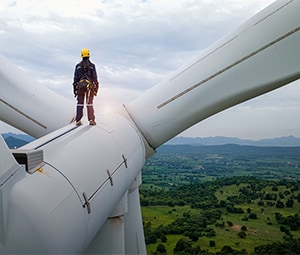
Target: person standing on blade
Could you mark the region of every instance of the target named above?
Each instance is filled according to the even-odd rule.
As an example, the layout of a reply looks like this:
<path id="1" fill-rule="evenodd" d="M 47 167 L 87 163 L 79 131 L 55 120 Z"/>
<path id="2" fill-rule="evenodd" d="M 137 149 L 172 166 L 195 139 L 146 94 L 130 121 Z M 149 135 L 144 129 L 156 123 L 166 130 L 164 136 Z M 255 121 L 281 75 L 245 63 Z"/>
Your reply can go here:
<path id="1" fill-rule="evenodd" d="M 86 100 L 88 120 L 90 125 L 96 125 L 94 112 L 93 103 L 94 96 L 96 96 L 98 91 L 99 85 L 97 78 L 97 74 L 95 65 L 90 60 L 90 51 L 86 48 L 82 48 L 81 53 L 82 61 L 75 66 L 74 79 L 73 84 L 73 88 L 74 96 L 77 97 L 76 125 L 78 126 L 82 124 L 81 119 L 83 115 L 84 100 Z"/>

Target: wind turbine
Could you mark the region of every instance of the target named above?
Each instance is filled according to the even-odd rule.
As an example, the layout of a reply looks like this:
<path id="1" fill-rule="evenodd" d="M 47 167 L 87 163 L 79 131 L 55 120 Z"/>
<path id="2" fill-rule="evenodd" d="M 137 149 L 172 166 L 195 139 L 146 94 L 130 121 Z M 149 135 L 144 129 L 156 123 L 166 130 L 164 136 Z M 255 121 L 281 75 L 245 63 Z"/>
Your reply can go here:
<path id="1" fill-rule="evenodd" d="M 9 150 L 1 137 L 0 142 L 0 253 L 23 253 L 118 254 L 146 254 L 138 189 L 141 182 L 141 170 L 147 158 L 154 154 L 156 149 L 170 139 L 193 125 L 227 108 L 292 82 L 300 78 L 300 53 L 299 49 L 300 35 L 300 0 L 281 0 L 275 2 L 204 51 L 195 59 L 172 74 L 143 95 L 127 105 L 122 105 L 110 114 L 100 114 L 96 115 L 97 126 L 84 125 L 77 127 L 72 122 L 74 105 L 45 88 L 39 86 L 6 59 L 1 56 L 0 79 L 1 88 L 0 97 L 0 119 L 38 139 L 16 150 Z"/>

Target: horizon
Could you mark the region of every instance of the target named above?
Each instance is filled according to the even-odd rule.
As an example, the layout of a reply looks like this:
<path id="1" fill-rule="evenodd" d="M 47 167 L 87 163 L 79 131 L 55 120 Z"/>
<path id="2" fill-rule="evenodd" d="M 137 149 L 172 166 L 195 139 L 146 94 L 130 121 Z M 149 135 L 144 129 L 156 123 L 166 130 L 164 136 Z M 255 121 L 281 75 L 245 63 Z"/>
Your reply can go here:
<path id="1" fill-rule="evenodd" d="M 291 134 L 292 135 L 286 135 L 274 137 L 266 137 L 258 139 L 244 138 L 239 137 L 235 136 L 225 136 L 221 135 L 211 136 L 194 136 L 196 137 L 190 136 L 184 136 L 181 134 L 179 134 L 179 135 L 172 138 L 169 141 L 176 138 L 184 138 L 193 139 L 202 138 L 200 139 L 207 138 L 226 138 L 244 140 L 256 141 L 265 140 L 269 140 L 267 139 L 273 140 L 271 139 L 286 138 L 290 137 L 293 138 L 300 139 L 300 135 L 299 137 Z M 8 134 L 12 134 L 17 136 L 20 135 L 25 135 L 31 137 L 33 137 L 23 132 L 19 133 L 15 133 L 14 131 L 8 131 L 4 132 L 0 132 L 1 135 Z M 34 138 L 37 139 L 39 138 Z"/>

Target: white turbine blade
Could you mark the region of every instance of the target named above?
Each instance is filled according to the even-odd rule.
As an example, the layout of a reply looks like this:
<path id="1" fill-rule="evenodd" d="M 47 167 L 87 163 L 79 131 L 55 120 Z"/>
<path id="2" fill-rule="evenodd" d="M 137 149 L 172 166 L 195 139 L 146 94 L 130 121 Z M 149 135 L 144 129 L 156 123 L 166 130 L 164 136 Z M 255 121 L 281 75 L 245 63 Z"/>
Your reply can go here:
<path id="1" fill-rule="evenodd" d="M 204 119 L 225 109 L 294 81 L 300 77 L 300 53 L 299 49 L 300 35 L 300 1 L 285 0 L 276 2 L 249 20 L 234 31 L 206 50 L 196 59 L 176 72 L 125 107 L 132 118 L 152 147 L 156 148 L 171 138 Z"/>
<path id="2" fill-rule="evenodd" d="M 0 93 L 0 119 L 6 123 L 35 137 L 40 137 L 68 124 L 73 119 L 75 108 L 75 103 L 73 103 L 60 96 L 49 89 L 41 85 L 36 81 L 27 75 L 8 60 L 2 56 L 0 56 L 0 60 L 1 64 L 0 69 L 0 84 L 1 88 Z M 68 86 L 72 89 L 71 84 L 65 86 Z"/>

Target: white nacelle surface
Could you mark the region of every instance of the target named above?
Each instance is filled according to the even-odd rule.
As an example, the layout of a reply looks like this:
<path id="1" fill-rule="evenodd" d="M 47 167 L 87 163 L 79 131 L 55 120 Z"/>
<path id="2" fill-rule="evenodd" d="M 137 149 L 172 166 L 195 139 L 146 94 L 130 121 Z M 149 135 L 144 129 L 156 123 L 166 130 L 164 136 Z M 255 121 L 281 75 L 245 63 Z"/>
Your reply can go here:
<path id="1" fill-rule="evenodd" d="M 20 151 L 33 150 L 43 150 L 44 156 L 44 165 L 32 174 L 27 173 L 25 177 L 16 183 L 12 188 L 8 208 L 7 232 L 4 244 L 0 242 L 0 253 L 12 252 L 17 253 L 80 253 L 84 251 L 123 196 L 127 194 L 130 185 L 143 167 L 145 160 L 145 154 L 143 142 L 137 131 L 129 121 L 118 115 L 97 116 L 98 126 L 83 125 L 74 129 L 74 125 L 70 125 L 33 142 L 19 149 Z"/>

